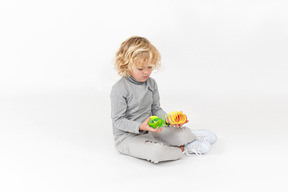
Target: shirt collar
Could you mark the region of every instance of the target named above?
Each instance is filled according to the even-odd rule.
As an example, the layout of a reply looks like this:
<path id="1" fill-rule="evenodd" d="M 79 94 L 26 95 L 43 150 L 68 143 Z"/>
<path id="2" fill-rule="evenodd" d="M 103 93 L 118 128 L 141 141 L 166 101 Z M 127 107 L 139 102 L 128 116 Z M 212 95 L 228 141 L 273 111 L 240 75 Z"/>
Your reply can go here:
<path id="1" fill-rule="evenodd" d="M 131 82 L 135 84 L 140 85 L 144 84 L 146 82 L 140 82 L 136 80 L 131 76 L 131 75 L 126 78 Z"/>

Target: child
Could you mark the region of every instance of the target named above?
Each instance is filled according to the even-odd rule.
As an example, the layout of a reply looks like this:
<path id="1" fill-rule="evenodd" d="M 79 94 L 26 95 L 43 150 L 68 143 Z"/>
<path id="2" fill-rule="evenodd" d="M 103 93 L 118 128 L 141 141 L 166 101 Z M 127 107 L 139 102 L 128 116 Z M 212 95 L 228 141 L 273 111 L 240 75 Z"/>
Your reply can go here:
<path id="1" fill-rule="evenodd" d="M 149 126 L 148 122 L 151 116 L 165 117 L 167 113 L 160 107 L 158 87 L 155 80 L 150 77 L 152 71 L 160 67 L 160 55 L 158 51 L 146 38 L 135 36 L 129 38 L 121 44 L 120 49 L 117 51 L 115 64 L 118 74 L 123 77 L 116 82 L 112 88 L 111 95 L 111 114 L 115 144 L 116 148 L 120 153 L 147 160 L 156 163 L 164 161 L 175 160 L 180 159 L 184 153 L 189 154 L 195 153 L 205 154 L 210 150 L 211 144 L 215 142 L 216 138 L 215 134 L 206 130 L 199 130 L 191 131 L 189 128 L 181 126 L 184 124 L 172 124 L 169 126 L 155 129 Z"/>

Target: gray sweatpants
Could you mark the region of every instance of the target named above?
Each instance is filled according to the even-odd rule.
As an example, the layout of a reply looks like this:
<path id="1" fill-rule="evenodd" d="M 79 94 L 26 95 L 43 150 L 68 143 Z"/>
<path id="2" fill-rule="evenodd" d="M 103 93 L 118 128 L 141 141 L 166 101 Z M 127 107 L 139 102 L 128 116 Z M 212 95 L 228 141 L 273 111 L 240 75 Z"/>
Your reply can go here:
<path id="1" fill-rule="evenodd" d="M 176 127 L 163 127 L 163 130 L 159 133 L 148 132 L 147 134 L 127 134 L 124 139 L 116 143 L 116 147 L 119 152 L 123 154 L 132 156 L 137 158 L 144 159 L 156 163 L 163 161 L 175 160 L 180 159 L 183 155 L 182 151 L 178 146 L 184 145 L 196 139 L 195 135 L 192 132 L 188 127 L 174 128 Z"/>

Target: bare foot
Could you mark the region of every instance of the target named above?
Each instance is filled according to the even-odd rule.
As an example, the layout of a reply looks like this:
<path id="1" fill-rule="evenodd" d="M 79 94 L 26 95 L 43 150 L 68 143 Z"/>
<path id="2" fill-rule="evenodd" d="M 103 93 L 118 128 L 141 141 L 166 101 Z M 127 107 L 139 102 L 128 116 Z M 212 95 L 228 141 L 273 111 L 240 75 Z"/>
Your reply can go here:
<path id="1" fill-rule="evenodd" d="M 182 150 L 183 153 L 184 149 L 184 145 L 178 147 Z"/>

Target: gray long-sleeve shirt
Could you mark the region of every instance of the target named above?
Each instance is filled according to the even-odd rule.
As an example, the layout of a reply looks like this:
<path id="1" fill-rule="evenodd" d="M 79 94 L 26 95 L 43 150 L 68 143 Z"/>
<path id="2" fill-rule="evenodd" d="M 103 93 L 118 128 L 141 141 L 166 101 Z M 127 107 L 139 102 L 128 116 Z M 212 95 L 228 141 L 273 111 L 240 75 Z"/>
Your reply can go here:
<path id="1" fill-rule="evenodd" d="M 158 87 L 156 82 L 153 78 L 149 77 L 146 82 L 138 82 L 131 76 L 128 77 L 124 77 L 117 81 L 112 88 L 110 96 L 111 100 L 111 114 L 113 130 L 114 138 L 116 140 L 124 134 L 129 133 L 134 133 L 139 134 L 146 133 L 139 131 L 140 125 L 150 116 L 154 115 L 163 118 L 167 113 L 160 107 Z"/>

